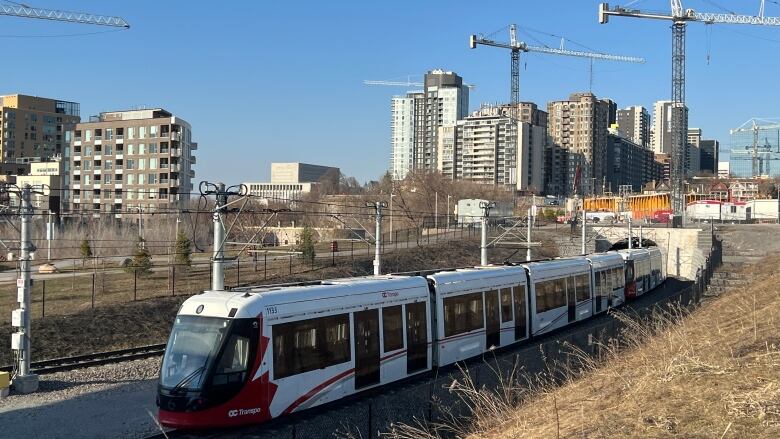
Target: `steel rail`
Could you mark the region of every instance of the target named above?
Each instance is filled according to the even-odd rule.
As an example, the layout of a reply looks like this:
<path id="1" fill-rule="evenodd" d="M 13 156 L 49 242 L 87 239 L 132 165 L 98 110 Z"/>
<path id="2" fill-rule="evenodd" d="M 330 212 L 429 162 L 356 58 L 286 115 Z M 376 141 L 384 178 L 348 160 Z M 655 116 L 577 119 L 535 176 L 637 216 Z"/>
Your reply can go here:
<path id="1" fill-rule="evenodd" d="M 131 348 L 67 357 L 36 361 L 31 363 L 31 371 L 37 374 L 45 374 L 78 369 L 139 359 L 147 358 L 164 354 L 166 344 L 155 344 Z M 8 365 L 0 367 L 0 371 L 12 372 L 13 366 Z"/>

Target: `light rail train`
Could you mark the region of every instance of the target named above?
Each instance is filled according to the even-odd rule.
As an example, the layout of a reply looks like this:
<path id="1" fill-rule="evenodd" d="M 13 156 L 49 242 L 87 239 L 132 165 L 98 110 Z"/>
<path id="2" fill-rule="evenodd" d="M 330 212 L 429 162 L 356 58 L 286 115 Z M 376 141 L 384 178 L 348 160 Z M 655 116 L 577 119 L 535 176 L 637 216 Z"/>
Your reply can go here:
<path id="1" fill-rule="evenodd" d="M 182 305 L 176 317 L 161 366 L 157 400 L 160 423 L 177 428 L 210 428 L 263 422 L 477 356 L 494 349 L 511 346 L 589 318 L 648 292 L 665 280 L 661 250 L 653 247 L 515 265 L 475 267 L 415 276 L 389 275 L 330 280 L 288 286 L 254 287 L 224 292 L 207 291 L 189 298 Z"/>

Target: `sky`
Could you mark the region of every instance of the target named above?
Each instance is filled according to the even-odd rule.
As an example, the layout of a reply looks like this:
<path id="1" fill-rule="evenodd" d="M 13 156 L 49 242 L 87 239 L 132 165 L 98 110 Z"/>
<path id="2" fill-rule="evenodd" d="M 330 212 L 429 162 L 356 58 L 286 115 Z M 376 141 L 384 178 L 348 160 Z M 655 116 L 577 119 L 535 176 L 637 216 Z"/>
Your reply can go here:
<path id="1" fill-rule="evenodd" d="M 620 108 L 641 104 L 652 110 L 653 101 L 670 99 L 671 87 L 671 33 L 668 22 L 614 17 L 605 26 L 597 23 L 598 0 L 432 1 L 245 1 L 223 5 L 215 2 L 137 0 L 129 2 L 35 0 L 34 7 L 82 11 L 123 17 L 132 27 L 124 30 L 0 16 L 0 44 L 4 48 L 0 94 L 21 93 L 80 102 L 82 120 L 98 112 L 143 107 L 162 107 L 191 123 L 197 143 L 196 180 L 220 181 L 230 184 L 269 179 L 271 161 L 299 161 L 340 167 L 343 173 L 363 181 L 379 178 L 388 167 L 390 152 L 390 98 L 407 89 L 363 85 L 363 79 L 403 80 L 436 68 L 455 71 L 476 88 L 471 91 L 470 106 L 509 101 L 509 51 L 490 47 L 468 48 L 468 35 L 482 33 L 508 42 L 508 24 L 517 23 L 521 41 L 557 47 L 563 35 L 566 47 L 645 57 L 646 64 L 595 63 L 593 91 L 598 97 L 614 99 Z M 780 28 L 690 23 L 687 35 L 687 99 L 690 127 L 703 128 L 703 138 L 720 140 L 722 147 L 729 148 L 729 131 L 753 117 L 780 117 L 780 89 L 774 81 L 779 64 Z M 545 109 L 547 101 L 566 99 L 570 93 L 589 90 L 588 60 L 530 53 L 521 55 L 520 97 L 533 102 Z M 758 13 L 759 0 L 682 0 L 685 7 L 704 12 Z M 669 0 L 622 1 L 634 8 L 669 12 Z M 780 3 L 767 2 L 766 15 L 780 15 Z"/>

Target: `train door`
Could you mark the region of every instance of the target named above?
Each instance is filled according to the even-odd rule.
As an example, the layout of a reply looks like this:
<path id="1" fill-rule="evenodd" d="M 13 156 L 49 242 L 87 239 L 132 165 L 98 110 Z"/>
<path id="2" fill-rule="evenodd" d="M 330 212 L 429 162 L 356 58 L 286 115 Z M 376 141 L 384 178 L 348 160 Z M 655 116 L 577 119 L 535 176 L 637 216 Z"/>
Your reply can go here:
<path id="1" fill-rule="evenodd" d="M 426 302 L 418 302 L 406 304 L 406 331 L 407 353 L 407 374 L 428 368 L 428 337 L 426 311 Z"/>
<path id="2" fill-rule="evenodd" d="M 355 329 L 355 338 L 354 342 L 355 354 L 355 388 L 358 389 L 380 383 L 380 359 L 379 336 L 379 318 L 377 309 L 372 309 L 354 313 Z"/>
<path id="3" fill-rule="evenodd" d="M 594 285 L 595 291 L 594 289 L 595 303 L 595 313 L 600 313 L 603 307 L 602 300 L 602 293 L 604 290 L 602 286 L 603 284 L 602 272 L 595 271 L 593 274 L 594 278 Z"/>
<path id="4" fill-rule="evenodd" d="M 624 286 L 625 296 L 628 298 L 632 298 L 636 297 L 637 293 L 637 286 L 634 277 L 634 260 L 625 260 Z"/>
<path id="5" fill-rule="evenodd" d="M 486 333 L 486 344 L 485 349 L 487 350 L 493 347 L 500 347 L 500 312 L 498 291 L 496 290 L 485 292 Z"/>
<path id="6" fill-rule="evenodd" d="M 576 321 L 576 295 L 574 278 L 570 278 L 566 279 L 561 279 L 561 283 L 566 289 L 566 293 L 568 308 L 568 322 L 570 323 Z"/>
<path id="7" fill-rule="evenodd" d="M 518 285 L 513 288 L 514 302 L 515 335 L 515 340 L 519 340 L 527 338 L 527 323 L 526 300 L 526 291 L 527 287 L 524 285 Z"/>

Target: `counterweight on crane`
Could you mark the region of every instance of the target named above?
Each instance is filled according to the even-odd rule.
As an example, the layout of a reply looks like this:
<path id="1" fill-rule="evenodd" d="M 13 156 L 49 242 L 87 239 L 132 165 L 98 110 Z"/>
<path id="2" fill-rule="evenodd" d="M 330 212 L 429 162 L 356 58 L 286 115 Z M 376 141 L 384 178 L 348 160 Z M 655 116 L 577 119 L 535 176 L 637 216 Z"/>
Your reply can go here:
<path id="1" fill-rule="evenodd" d="M 494 41 L 481 35 L 470 35 L 469 46 L 473 50 L 479 45 L 496 47 L 510 50 L 511 56 L 510 89 L 510 124 L 508 144 L 508 149 L 516 154 L 519 93 L 519 82 L 520 70 L 519 66 L 520 52 L 533 52 L 546 54 L 587 58 L 599 60 L 638 63 L 645 63 L 644 58 L 616 55 L 594 52 L 577 51 L 560 48 L 555 48 L 540 46 L 531 46 L 517 39 L 517 28 L 515 24 L 510 24 L 509 29 L 510 43 Z"/>
<path id="2" fill-rule="evenodd" d="M 703 13 L 690 9 L 684 9 L 680 0 L 671 0 L 671 14 L 648 12 L 616 6 L 611 9 L 607 3 L 601 3 L 599 7 L 599 22 L 604 25 L 612 15 L 639 18 L 665 20 L 672 21 L 672 91 L 671 134 L 672 152 L 671 156 L 670 171 L 671 206 L 675 216 L 675 223 L 679 224 L 685 209 L 684 194 L 684 161 L 687 136 L 687 121 L 685 105 L 685 87 L 686 83 L 685 72 L 685 38 L 687 22 L 702 22 L 706 24 L 739 24 L 780 26 L 780 18 L 764 16 L 764 0 L 760 1 L 759 16 L 715 13 Z"/>

